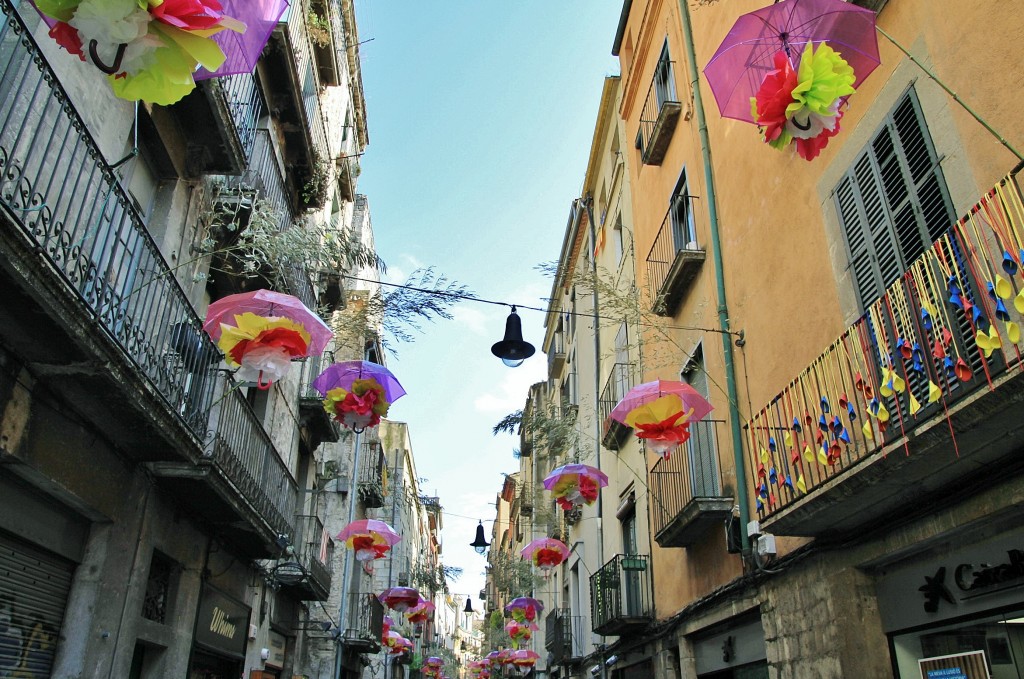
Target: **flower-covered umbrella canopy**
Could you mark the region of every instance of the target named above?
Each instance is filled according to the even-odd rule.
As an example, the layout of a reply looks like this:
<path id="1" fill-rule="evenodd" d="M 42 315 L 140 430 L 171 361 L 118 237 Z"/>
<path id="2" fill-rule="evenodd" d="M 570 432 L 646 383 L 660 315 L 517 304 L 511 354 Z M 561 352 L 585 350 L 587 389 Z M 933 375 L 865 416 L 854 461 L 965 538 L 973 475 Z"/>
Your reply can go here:
<path id="1" fill-rule="evenodd" d="M 311 383 L 324 397 L 324 407 L 327 412 L 344 425 L 358 432 L 368 427 L 376 426 L 382 417 L 387 415 L 390 404 L 407 393 L 394 375 L 382 365 L 365 361 L 349 361 L 330 365 Z"/>
<path id="2" fill-rule="evenodd" d="M 378 596 L 380 602 L 399 613 L 404 613 L 414 606 L 418 604 L 421 599 L 419 592 L 413 588 L 405 587 L 395 587 L 387 589 Z"/>
<path id="3" fill-rule="evenodd" d="M 527 544 L 520 552 L 524 558 L 528 558 L 545 573 L 564 562 L 570 552 L 569 548 L 559 540 L 545 537 L 536 539 Z"/>
<path id="4" fill-rule="evenodd" d="M 700 420 L 713 410 L 711 405 L 698 391 L 688 384 L 678 381 L 660 379 L 638 385 L 630 389 L 611 411 L 610 417 L 628 426 L 630 413 L 638 408 L 653 402 L 667 395 L 673 395 L 678 396 L 686 412 L 693 411 L 689 416 L 690 421 Z"/>
<path id="5" fill-rule="evenodd" d="M 389 654 L 394 655 L 401 655 L 405 650 L 413 647 L 413 643 L 396 631 L 391 630 L 385 633 L 383 641 L 383 645 L 389 649 Z"/>
<path id="6" fill-rule="evenodd" d="M 82 61 L 91 63 L 106 74 L 116 96 L 130 100 L 139 100 L 162 105 L 171 105 L 195 88 L 194 73 L 201 66 L 214 73 L 224 66 L 227 56 L 215 37 L 223 33 L 246 33 L 245 19 L 234 13 L 240 6 L 226 11 L 217 0 L 67 0 L 32 0 L 51 29 L 49 35 L 63 48 Z"/>
<path id="7" fill-rule="evenodd" d="M 229 366 L 240 368 L 238 375 L 242 381 L 255 381 L 262 390 L 286 375 L 293 359 L 322 353 L 333 334 L 320 318 L 295 297 L 267 290 L 235 294 L 216 301 L 209 306 L 203 328 L 220 347 Z"/>
<path id="8" fill-rule="evenodd" d="M 540 628 L 536 624 L 530 623 L 521 623 L 515 620 L 510 620 L 505 624 L 504 628 L 511 639 L 514 648 L 518 649 L 521 642 L 529 641 L 532 636 L 532 632 Z"/>
<path id="9" fill-rule="evenodd" d="M 766 143 L 780 149 L 795 141 L 799 154 L 810 161 L 838 130 L 841 104 L 880 63 L 878 51 L 874 12 L 841 0 L 784 0 L 739 17 L 704 70 L 722 116 L 755 123 L 762 127 Z"/>
<path id="10" fill-rule="evenodd" d="M 610 417 L 635 429 L 638 438 L 647 440 L 648 447 L 668 457 L 669 451 L 687 440 L 690 436 L 689 427 L 691 423 L 704 417 L 713 409 L 710 403 L 693 387 L 683 382 L 667 380 L 656 380 L 632 387 L 610 412 Z"/>
<path id="11" fill-rule="evenodd" d="M 517 597 L 504 607 L 504 612 L 518 622 L 535 622 L 540 614 L 544 609 L 543 601 L 530 597 Z"/>
<path id="12" fill-rule="evenodd" d="M 589 505 L 596 501 L 600 488 L 608 485 L 608 477 L 600 470 L 592 466 L 581 464 L 566 464 L 555 469 L 543 480 L 544 488 L 551 491 L 556 501 L 563 509 L 570 510 L 579 505 Z"/>
<path id="13" fill-rule="evenodd" d="M 382 521 L 371 519 L 355 520 L 348 525 L 337 535 L 336 539 L 342 542 L 349 548 L 353 549 L 357 560 L 364 561 L 383 558 L 393 545 L 397 544 L 402 538 L 390 525 Z"/>
<path id="14" fill-rule="evenodd" d="M 512 664 L 520 673 L 524 675 L 529 673 L 539 659 L 539 654 L 529 649 L 518 649 L 508 653 L 506 664 Z"/>
<path id="15" fill-rule="evenodd" d="M 418 603 L 407 611 L 407 618 L 409 622 L 414 624 L 426 622 L 433 614 L 435 610 L 435 605 L 431 602 L 421 599 Z"/>

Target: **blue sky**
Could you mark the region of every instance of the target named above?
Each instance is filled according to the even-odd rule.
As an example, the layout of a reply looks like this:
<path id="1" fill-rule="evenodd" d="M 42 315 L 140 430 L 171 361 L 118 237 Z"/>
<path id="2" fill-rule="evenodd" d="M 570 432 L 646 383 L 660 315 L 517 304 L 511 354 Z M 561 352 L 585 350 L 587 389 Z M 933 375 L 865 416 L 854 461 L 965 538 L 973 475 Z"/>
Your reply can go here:
<path id="1" fill-rule="evenodd" d="M 427 3 L 398 0 L 356 0 L 361 52 L 370 141 L 363 159 L 358 191 L 368 196 L 378 251 L 389 265 L 388 280 L 400 282 L 417 267 L 428 265 L 471 288 L 481 298 L 544 307 L 552 284 L 534 266 L 557 259 L 571 202 L 580 193 L 604 77 L 618 73 L 618 62 L 610 52 L 622 4 L 620 0 L 435 0 Z M 541 352 L 543 314 L 522 309 L 524 337 L 538 347 L 538 354 L 518 368 L 509 370 L 490 354 L 490 345 L 501 338 L 509 308 L 466 301 L 454 308 L 455 320 L 428 324 L 413 344 L 403 344 L 387 363 L 409 393 L 391 408 L 391 419 L 408 422 L 423 492 L 438 495 L 444 508 L 443 562 L 465 569 L 452 591 L 476 595 L 483 585 L 484 560 L 468 546 L 479 517 L 489 532 L 502 475 L 519 467 L 511 453 L 517 442 L 510 436 L 493 437 L 490 428 L 506 414 L 523 406 L 529 385 L 546 377 L 546 358 Z"/>

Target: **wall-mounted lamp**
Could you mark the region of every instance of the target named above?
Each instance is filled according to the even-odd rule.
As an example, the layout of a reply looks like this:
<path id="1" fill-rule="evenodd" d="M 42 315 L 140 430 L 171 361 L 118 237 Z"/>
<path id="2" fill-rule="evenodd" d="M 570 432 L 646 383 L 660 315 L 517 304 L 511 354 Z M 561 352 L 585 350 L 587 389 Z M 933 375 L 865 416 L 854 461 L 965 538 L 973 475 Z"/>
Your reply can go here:
<path id="1" fill-rule="evenodd" d="M 507 367 L 517 367 L 522 364 L 524 360 L 536 353 L 533 345 L 524 341 L 522 335 L 521 320 L 516 311 L 516 307 L 512 306 L 511 311 L 506 321 L 506 327 L 503 340 L 492 345 L 491 352 L 501 359 Z"/>

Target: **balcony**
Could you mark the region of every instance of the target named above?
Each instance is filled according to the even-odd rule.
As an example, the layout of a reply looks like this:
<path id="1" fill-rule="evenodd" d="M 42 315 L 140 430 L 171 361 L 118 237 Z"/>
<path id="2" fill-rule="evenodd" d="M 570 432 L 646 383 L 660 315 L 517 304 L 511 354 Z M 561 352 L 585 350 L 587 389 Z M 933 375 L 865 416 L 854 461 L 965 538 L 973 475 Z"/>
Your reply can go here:
<path id="1" fill-rule="evenodd" d="M 147 464 L 170 495 L 189 499 L 184 505 L 219 531 L 244 554 L 262 558 L 276 554 L 275 539 L 279 533 L 291 534 L 296 496 L 296 481 L 233 380 L 214 368 L 221 354 L 201 330 L 201 321 L 137 212 L 21 20 L 8 1 L 0 0 L 6 20 L 0 28 L 0 40 L 7 48 L 0 59 L 0 161 L 0 211 L 6 227 L 0 230 L 0 288 L 5 292 L 0 327 L 1 341 L 30 366 L 38 388 L 47 389 L 74 403 L 77 412 L 135 462 Z"/>
<path id="2" fill-rule="evenodd" d="M 1019 441 L 1024 432 L 1020 354 L 1010 337 L 1010 324 L 1023 322 L 1007 290 L 985 294 L 990 281 L 982 272 L 997 272 L 1006 284 L 1013 262 L 1005 259 L 993 228 L 1009 234 L 1008 218 L 1023 197 L 1016 176 L 1009 175 L 970 210 L 985 219 L 956 223 L 878 298 L 867 304 L 867 312 L 747 422 L 747 474 L 753 485 L 757 516 L 766 530 L 781 535 L 844 537 L 859 534 L 875 525 L 909 518 L 953 501 L 983 484 L 1021 471 Z M 989 356 L 978 345 L 992 343 L 992 337 L 1001 338 L 1001 347 L 989 347 Z M 958 298 L 969 301 L 969 313 L 949 300 Z M 994 311 L 997 300 L 1006 310 Z"/>
<path id="3" fill-rule="evenodd" d="M 565 344 L 564 335 L 562 331 L 558 331 L 553 334 L 551 345 L 547 348 L 548 364 L 548 375 L 551 379 L 560 377 L 567 358 Z"/>
<path id="4" fill-rule="evenodd" d="M 641 153 L 642 163 L 649 165 L 660 165 L 667 151 L 680 116 L 682 107 L 675 94 L 673 70 L 674 64 L 663 55 L 656 67 L 640 117 L 636 144 Z"/>
<path id="5" fill-rule="evenodd" d="M 652 523 L 656 542 L 662 547 L 688 547 L 704 536 L 711 527 L 720 525 L 732 512 L 735 499 L 723 493 L 721 481 L 722 476 L 719 461 L 719 427 L 725 423 L 719 420 L 702 420 L 690 424 L 691 437 L 686 443 L 676 448 L 667 459 L 660 459 L 650 473 Z"/>
<path id="6" fill-rule="evenodd" d="M 313 356 L 308 359 L 305 366 L 305 381 L 300 390 L 299 407 L 299 419 L 302 430 L 302 437 L 308 450 L 312 452 L 324 441 L 337 442 L 340 438 L 340 425 L 324 410 L 323 398 L 318 390 L 312 387 L 312 382 L 320 373 L 334 362 L 334 352 L 326 351 L 323 355 Z"/>
<path id="7" fill-rule="evenodd" d="M 296 533 L 292 538 L 292 544 L 296 551 L 291 560 L 279 562 L 273 571 L 275 577 L 285 591 L 295 598 L 302 600 L 326 601 L 330 592 L 332 575 L 331 566 L 334 548 L 334 544 L 319 518 L 315 516 L 304 515 L 296 517 Z"/>
<path id="8" fill-rule="evenodd" d="M 648 555 L 618 554 L 591 576 L 590 581 L 593 632 L 606 636 L 614 635 L 627 636 L 640 632 L 653 621 L 653 605 Z"/>
<path id="9" fill-rule="evenodd" d="M 378 508 L 383 506 L 386 493 L 386 483 L 387 469 L 385 455 L 379 441 L 365 441 L 362 446 L 359 476 L 357 480 L 359 498 L 365 508 Z"/>
<path id="10" fill-rule="evenodd" d="M 662 316 L 672 317 L 702 267 L 706 257 L 706 251 L 700 248 L 693 237 L 692 228 L 679 222 L 689 221 L 692 210 L 692 196 L 683 196 L 674 200 L 657 234 L 647 257 L 648 282 L 653 313 Z M 680 201 L 686 201 L 686 206 L 680 206 Z M 680 219 L 680 211 L 686 216 Z"/>
<path id="11" fill-rule="evenodd" d="M 347 652 L 359 654 L 374 654 L 380 651 L 383 633 L 384 608 L 374 593 L 349 593 L 348 620 L 342 635 L 341 644 Z"/>
<path id="12" fill-rule="evenodd" d="M 610 417 L 611 412 L 617 404 L 634 385 L 634 365 L 629 363 L 617 363 L 612 366 L 612 371 L 602 390 L 598 404 L 599 416 L 602 422 L 602 443 L 608 450 L 618 450 L 632 431 L 630 427 Z"/>
<path id="13" fill-rule="evenodd" d="M 523 483 L 519 490 L 519 501 L 520 513 L 525 517 L 532 516 L 534 507 L 534 486 L 530 483 Z"/>
<path id="14" fill-rule="evenodd" d="M 572 610 L 568 608 L 554 609 L 546 618 L 545 637 L 545 649 L 551 653 L 550 665 L 565 665 L 580 662 L 587 653 L 585 645 L 587 640 L 587 635 L 584 629 L 584 618 L 579 615 L 572 615 Z"/>

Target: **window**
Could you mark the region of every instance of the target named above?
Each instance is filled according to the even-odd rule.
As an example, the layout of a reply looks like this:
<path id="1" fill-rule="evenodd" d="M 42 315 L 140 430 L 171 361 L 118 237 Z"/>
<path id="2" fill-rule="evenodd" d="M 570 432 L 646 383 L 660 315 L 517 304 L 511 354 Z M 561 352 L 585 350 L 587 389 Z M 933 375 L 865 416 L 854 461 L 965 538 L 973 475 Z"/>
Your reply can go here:
<path id="1" fill-rule="evenodd" d="M 617 267 L 621 265 L 624 254 L 624 249 L 623 226 L 620 213 L 616 218 L 613 230 L 612 238 L 615 250 L 616 262 Z"/>
<path id="2" fill-rule="evenodd" d="M 655 71 L 655 86 L 658 108 L 660 110 L 663 104 L 669 101 L 677 101 L 672 70 L 672 63 L 669 51 L 668 41 L 666 40 L 663 46 Z"/>
<path id="3" fill-rule="evenodd" d="M 714 436 L 714 422 L 709 420 L 701 420 L 690 425 L 691 437 L 686 444 L 689 468 L 691 490 L 694 498 L 720 496 L 720 484 L 717 460 L 717 453 Z M 709 390 L 708 379 L 703 358 L 702 345 L 698 347 L 681 372 L 683 380 L 709 401 Z"/>
<path id="4" fill-rule="evenodd" d="M 670 216 L 675 250 L 698 250 L 692 206 L 692 198 L 689 193 L 687 176 L 685 170 L 681 174 L 670 201 Z"/>
<path id="5" fill-rule="evenodd" d="M 865 308 L 881 296 L 890 284 L 951 225 L 955 217 L 943 176 L 915 92 L 911 89 L 904 95 L 865 149 L 860 154 L 834 191 L 835 204 L 848 242 L 853 272 L 861 307 Z"/>
<path id="6" fill-rule="evenodd" d="M 142 616 L 147 619 L 162 624 L 167 624 L 174 570 L 173 560 L 159 552 L 153 551 L 142 609 Z"/>

